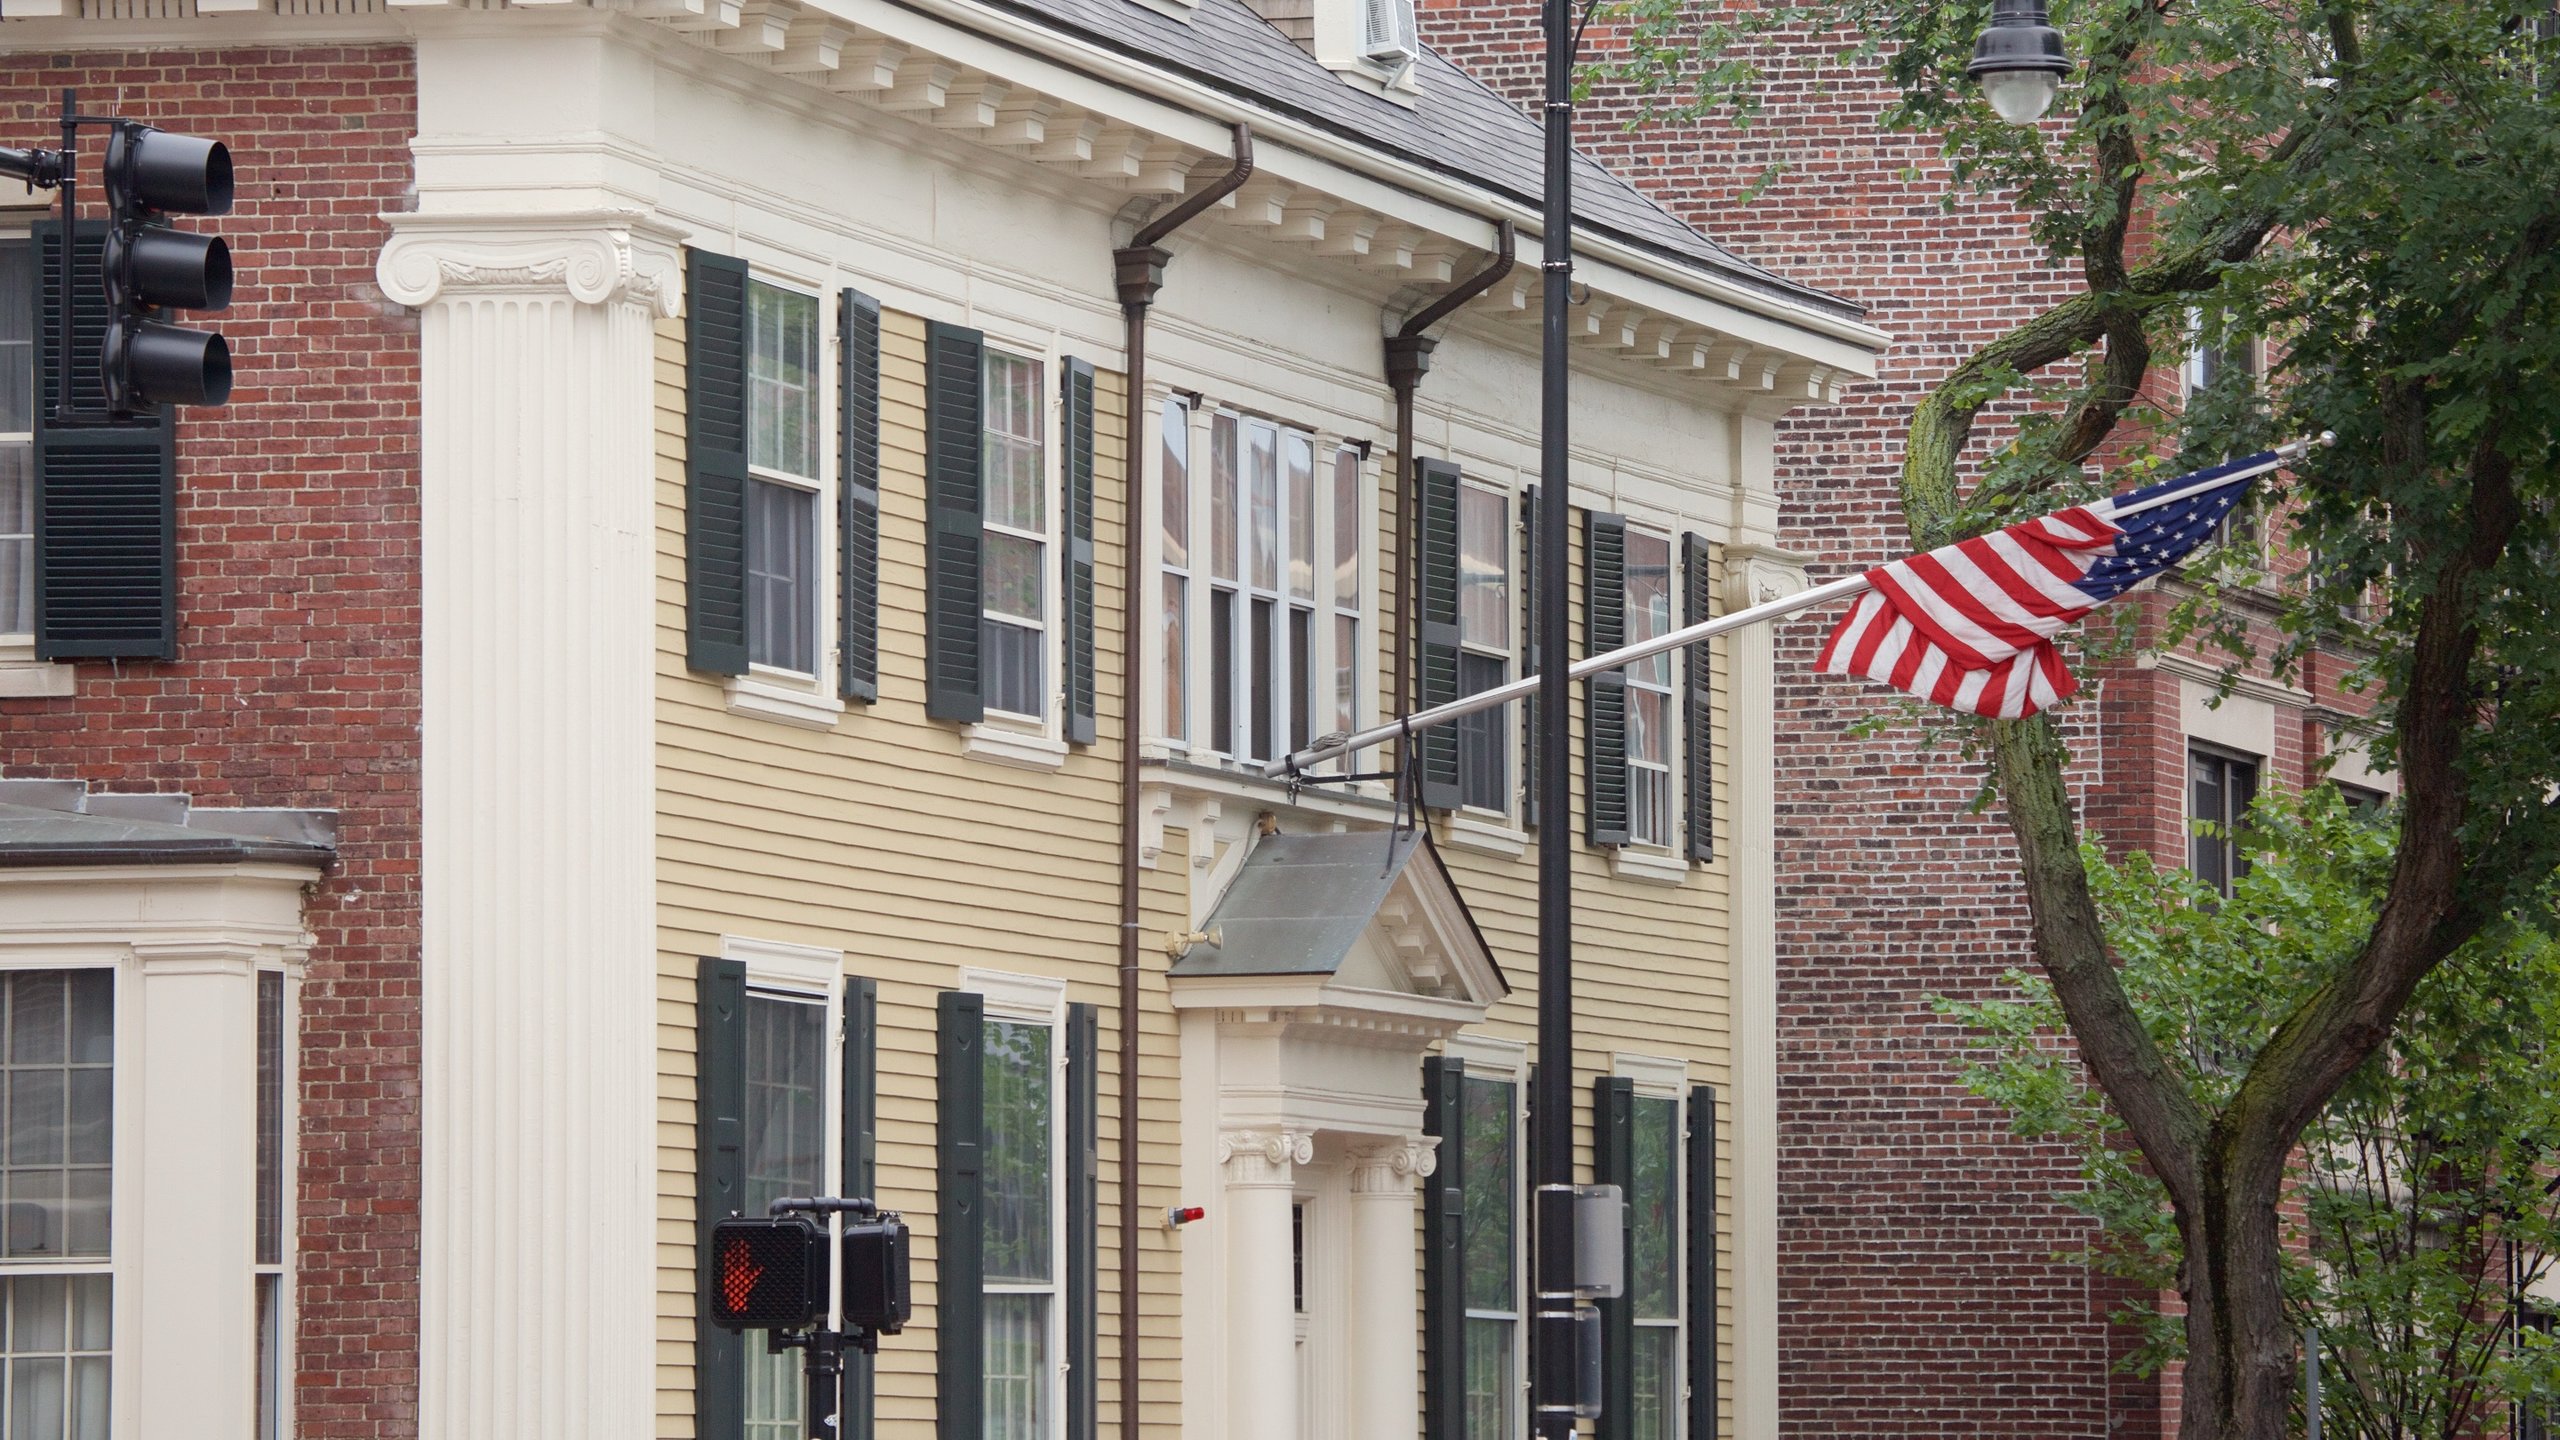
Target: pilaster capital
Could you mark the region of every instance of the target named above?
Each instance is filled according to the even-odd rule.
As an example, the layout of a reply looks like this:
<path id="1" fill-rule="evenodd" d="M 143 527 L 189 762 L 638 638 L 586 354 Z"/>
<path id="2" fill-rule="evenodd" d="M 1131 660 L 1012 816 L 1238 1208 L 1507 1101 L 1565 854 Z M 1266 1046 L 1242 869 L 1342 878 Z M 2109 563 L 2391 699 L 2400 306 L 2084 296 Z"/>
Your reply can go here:
<path id="1" fill-rule="evenodd" d="M 1806 568 L 1813 557 L 1762 545 L 1733 545 L 1725 548 L 1727 604 L 1732 609 L 1741 609 L 1794 595 L 1807 588 Z"/>
<path id="2" fill-rule="evenodd" d="M 618 209 L 550 214 L 483 215 L 404 212 L 385 216 L 394 231 L 377 262 L 377 279 L 385 295 L 404 306 L 421 307 L 444 295 L 463 293 L 565 294 L 581 304 L 634 303 L 671 319 L 682 311 L 681 234 L 638 210 Z"/>
<path id="3" fill-rule="evenodd" d="M 1436 1151 L 1439 1141 L 1432 1137 L 1408 1137 L 1387 1142 L 1355 1148 L 1350 1151 L 1350 1188 L 1354 1194 L 1392 1197 L 1412 1195 L 1416 1182 L 1435 1174 L 1437 1166 Z"/>
<path id="4" fill-rule="evenodd" d="M 1275 1185 L 1291 1183 L 1294 1166 L 1312 1162 L 1313 1133 L 1284 1128 L 1227 1129 L 1218 1138 L 1218 1158 L 1230 1185 Z"/>

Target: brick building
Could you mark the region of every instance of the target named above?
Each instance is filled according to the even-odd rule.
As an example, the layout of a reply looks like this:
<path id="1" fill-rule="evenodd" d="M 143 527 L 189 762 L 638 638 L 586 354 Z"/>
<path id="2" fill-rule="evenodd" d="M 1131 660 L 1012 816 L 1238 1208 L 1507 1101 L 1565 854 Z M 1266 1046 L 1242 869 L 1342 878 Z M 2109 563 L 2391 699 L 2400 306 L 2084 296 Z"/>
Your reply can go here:
<path id="1" fill-rule="evenodd" d="M 2176 1432 L 2175 1376 L 2145 1381 L 2113 1372 L 2126 1335 L 2104 1317 L 2126 1297 L 2064 1255 L 2087 1241 L 2087 1224 L 2052 1198 L 2073 1181 L 2068 1155 L 2012 1137 L 2002 1114 L 1961 1087 L 1962 1035 L 1931 1003 L 1999 994 L 2006 971 L 2030 965 L 2013 846 L 1999 815 L 1970 813 L 1981 770 L 1898 723 L 1870 737 L 1850 728 L 1891 701 L 1882 688 L 1810 673 L 1836 612 L 1816 612 L 1780 628 L 1775 767 L 1780 934 L 1779 1395 L 1783 1428 L 1803 1434 L 2132 1437 Z M 1971 350 L 2072 292 L 2077 276 L 2052 272 L 2015 212 L 1967 195 L 1946 209 L 1947 171 L 1927 139 L 1883 133 L 1875 119 L 1890 94 L 1877 73 L 1840 67 L 1837 35 L 1796 35 L 1766 48 L 1765 107 L 1749 126 L 1633 124 L 1638 109 L 1624 88 L 1601 84 L 1580 113 L 1579 146 L 1751 259 L 1857 298 L 1894 341 L 1873 381 L 1850 387 L 1841 404 L 1783 420 L 1778 446 L 1787 500 L 1780 541 L 1824 581 L 1908 551 L 1894 481 L 1913 404 Z M 2082 700 L 2061 718 L 2074 743 L 2084 822 L 2109 842 L 2228 876 L 2228 849 L 2190 834 L 2192 818 L 2228 819 L 2267 780 L 2302 787 L 2324 774 L 2357 795 L 2387 793 L 2352 739 L 2362 702 L 2337 690 L 2340 662 L 2321 656 L 2289 684 L 2243 675 L 2230 699 L 2209 703 L 2223 661 L 2192 646 L 2083 675 Z M 1423 3 L 1425 38 L 1527 108 L 1543 97 L 1537 4 Z M 2158 592 L 2134 598 L 2143 637 L 2157 636 L 2172 600 Z M 2157 375 L 2154 400 L 2172 406 L 2205 359 Z M 2240 596 L 2262 639 L 2271 633 L 2273 597 Z M 2001 438 L 1996 408 L 1978 429 L 1976 457 Z"/>

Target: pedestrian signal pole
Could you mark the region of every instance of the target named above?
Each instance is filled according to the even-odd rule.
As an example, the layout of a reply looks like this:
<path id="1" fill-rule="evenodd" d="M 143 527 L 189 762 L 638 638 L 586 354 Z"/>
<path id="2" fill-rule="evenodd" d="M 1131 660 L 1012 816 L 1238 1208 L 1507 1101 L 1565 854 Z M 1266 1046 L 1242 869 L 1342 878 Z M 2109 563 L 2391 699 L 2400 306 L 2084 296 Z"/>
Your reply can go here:
<path id="1" fill-rule="evenodd" d="M 844 1351 L 848 1345 L 875 1354 L 880 1335 L 900 1333 L 911 1314 L 908 1230 L 901 1217 L 866 1199 L 788 1197 L 772 1201 L 766 1219 L 735 1217 L 714 1224 L 711 1319 L 731 1331 L 765 1330 L 772 1350 L 802 1349 L 806 1396 L 803 1434 L 810 1440 L 839 1440 Z M 830 1267 L 827 1216 L 844 1215 L 840 1266 Z"/>

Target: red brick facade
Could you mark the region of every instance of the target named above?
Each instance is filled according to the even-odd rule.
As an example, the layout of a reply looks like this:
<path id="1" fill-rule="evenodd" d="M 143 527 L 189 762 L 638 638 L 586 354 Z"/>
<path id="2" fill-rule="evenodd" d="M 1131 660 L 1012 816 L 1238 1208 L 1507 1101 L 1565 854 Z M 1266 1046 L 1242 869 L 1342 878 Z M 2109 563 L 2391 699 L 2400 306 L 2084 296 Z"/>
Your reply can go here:
<path id="1" fill-rule="evenodd" d="M 307 1440 L 416 1434 L 419 1162 L 419 715 L 418 349 L 414 316 L 376 292 L 373 267 L 387 231 L 378 216 L 405 207 L 416 111 L 413 59 L 406 47 L 17 56 L 0 63 L 0 140 L 49 146 L 62 87 L 77 87 L 82 106 L 226 140 L 238 166 L 238 209 L 208 225 L 233 246 L 238 295 L 219 325 L 233 344 L 239 384 L 227 409 L 183 415 L 179 427 L 179 660 L 81 664 L 74 697 L 0 700 L 0 772 L 15 778 L 78 778 L 101 790 L 191 793 L 201 805 L 332 808 L 340 812 L 340 862 L 305 905 L 313 945 L 299 1015 L 296 1431 Z"/>

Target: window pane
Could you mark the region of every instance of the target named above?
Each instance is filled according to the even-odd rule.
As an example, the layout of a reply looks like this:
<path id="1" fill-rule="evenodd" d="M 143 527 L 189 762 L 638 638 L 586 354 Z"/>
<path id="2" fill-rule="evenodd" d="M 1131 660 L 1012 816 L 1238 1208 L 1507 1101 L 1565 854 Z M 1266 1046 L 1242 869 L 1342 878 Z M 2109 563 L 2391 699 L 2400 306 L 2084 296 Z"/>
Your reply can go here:
<path id="1" fill-rule="evenodd" d="M 747 482 L 746 546 L 749 658 L 752 662 L 807 674 L 815 673 L 815 559 L 816 493 L 798 487 L 752 479 Z"/>
<path id="2" fill-rule="evenodd" d="M 1467 1078 L 1462 1082 L 1463 1210 L 1462 1261 L 1465 1278 L 1465 1302 L 1468 1309 L 1517 1312 L 1513 1275 L 1514 1128 L 1511 1087 L 1505 1083 Z"/>
<path id="3" fill-rule="evenodd" d="M 1273 676 L 1276 653 L 1274 601 L 1256 598 L 1251 604 L 1250 663 L 1248 697 L 1251 735 L 1248 756 L 1256 760 L 1274 758 L 1274 693 Z"/>
<path id="4" fill-rule="evenodd" d="M 1507 652 L 1510 646 L 1510 605 L 1508 589 L 1509 529 L 1508 497 L 1468 485 L 1459 488 L 1460 574 L 1460 628 L 1462 644 Z M 1633 549 L 1630 535 L 1630 563 Z"/>
<path id="5" fill-rule="evenodd" d="M 1509 726 L 1507 708 L 1495 708 L 1459 718 L 1455 723 L 1460 757 L 1462 804 L 1493 810 L 1507 810 L 1510 801 L 1507 768 Z M 1459 663 L 1461 694 L 1472 695 L 1505 683 L 1508 666 L 1504 659 L 1462 651 Z"/>
<path id="6" fill-rule="evenodd" d="M 1211 729 L 1210 742 L 1214 748 L 1229 754 L 1240 752 L 1234 726 L 1236 598 L 1233 591 L 1218 589 L 1212 591 L 1210 622 L 1211 667 L 1210 678 Z"/>
<path id="7" fill-rule="evenodd" d="M 1187 580 L 1181 576 L 1168 574 L 1163 577 L 1161 646 L 1165 681 L 1164 698 L 1164 734 L 1169 738 L 1179 740 L 1188 738 L 1187 607 Z"/>
<path id="8" fill-rule="evenodd" d="M 25 1258 L 106 1255 L 108 1246 L 113 1122 L 112 972 L 96 969 L 72 971 L 20 971 L 0 978 L 0 1037 L 5 1037 L 5 1060 L 0 1066 L 0 1204 L 5 1206 L 5 1223 L 0 1223 L 0 1255 Z"/>
<path id="9" fill-rule="evenodd" d="M 1292 607 L 1289 613 L 1290 684 L 1288 694 L 1289 733 L 1281 747 L 1281 752 L 1291 752 L 1303 747 L 1313 738 L 1310 729 L 1313 708 L 1312 611 L 1301 607 Z"/>
<path id="10" fill-rule="evenodd" d="M 1246 475 L 1250 510 L 1251 583 L 1259 589 L 1277 589 L 1279 582 L 1279 480 L 1278 431 L 1267 422 L 1248 422 Z"/>
<path id="11" fill-rule="evenodd" d="M 743 1433 L 747 1440 L 800 1440 L 805 1433 L 802 1417 L 805 1393 L 802 1357 L 797 1350 L 774 1354 L 763 1346 L 761 1334 L 751 1334 L 745 1357 L 746 1374 Z"/>
<path id="12" fill-rule="evenodd" d="M 1677 1319 L 1678 1311 L 1675 1277 L 1678 1272 L 1677 1188 L 1678 1176 L 1677 1102 L 1669 1098 L 1638 1096 L 1632 1102 L 1632 1189 L 1627 1199 L 1633 1248 L 1633 1272 L 1628 1278 L 1634 1316 L 1641 1318 Z"/>
<path id="13" fill-rule="evenodd" d="M 1042 1284 L 1053 1280 L 1053 1177 L 1052 1030 L 1044 1024 L 988 1020 L 985 1025 L 984 1070 L 984 1278 L 990 1283 Z"/>
<path id="14" fill-rule="evenodd" d="M 1239 469 L 1237 416 L 1218 413 L 1212 421 L 1211 536 L 1213 575 L 1220 580 L 1238 579 Z"/>
<path id="15" fill-rule="evenodd" d="M 263 1265 L 281 1264 L 281 1233 L 283 1213 L 284 1101 L 283 1007 L 284 975 L 268 970 L 257 976 L 256 1147 L 256 1262 Z"/>
<path id="16" fill-rule="evenodd" d="M 983 627 L 984 649 L 983 679 L 986 704 L 992 709 L 1037 718 L 1045 713 L 1044 704 L 1042 631 L 990 617 Z"/>
<path id="17" fill-rule="evenodd" d="M 1162 474 L 1162 555 L 1165 566 L 1187 570 L 1189 566 L 1189 409 L 1177 401 L 1167 400 L 1161 412 Z"/>
<path id="18" fill-rule="evenodd" d="M 260 1440 L 279 1440 L 282 1396 L 282 1275 L 261 1273 L 255 1280 L 256 1331 L 254 1435 Z"/>
<path id="19" fill-rule="evenodd" d="M 1301 432 L 1286 432 L 1283 441 L 1283 471 L 1287 504 L 1286 564 L 1289 593 L 1296 598 L 1313 600 L 1315 565 L 1315 508 L 1314 455 L 1312 438 Z"/>
<path id="20" fill-rule="evenodd" d="M 23 440 L 0 441 L 0 634 L 26 634 L 33 630 L 33 478 L 30 443 Z"/>
<path id="21" fill-rule="evenodd" d="M 107 1274 L 10 1277 L 0 1280 L 0 1329 L 5 1328 L 6 1424 L 0 1430 L 13 1440 L 103 1440 L 109 1435 L 109 1365 L 111 1281 Z"/>
<path id="22" fill-rule="evenodd" d="M 1631 644 L 1666 634 L 1671 630 L 1671 594 L 1668 538 L 1629 528 L 1625 533 L 1626 615 L 1627 641 Z M 1666 653 L 1627 667 L 1629 683 L 1669 688 L 1672 658 Z"/>
<path id="23" fill-rule="evenodd" d="M 1513 1320 L 1469 1317 L 1465 1323 L 1465 1440 L 1510 1440 L 1511 1434 L 1507 1421 L 1518 1388 L 1513 1375 Z"/>
<path id="24" fill-rule="evenodd" d="M 1040 361 L 991 350 L 986 352 L 984 486 L 986 523 L 1035 532 L 1045 531 L 1044 409 Z"/>
<path id="25" fill-rule="evenodd" d="M 1045 546 L 1038 541 L 1001 533 L 988 533 L 984 538 L 983 600 L 987 611 L 1037 625 L 1044 619 L 1042 603 L 1042 576 Z"/>
<path id="26" fill-rule="evenodd" d="M 34 300 L 36 292 L 32 241 L 23 238 L 0 240 L 0 434 L 27 434 L 32 427 L 33 385 Z"/>
<path id="27" fill-rule="evenodd" d="M 1627 1434 L 1634 1440 L 1677 1440 L 1680 1395 L 1677 1383 L 1677 1326 L 1639 1324 L 1634 1328 L 1632 1366 L 1633 1407 Z"/>
<path id="28" fill-rule="evenodd" d="M 753 465 L 815 481 L 820 475 L 818 456 L 821 432 L 818 405 L 817 303 L 815 297 L 752 281 L 749 285 L 749 461 Z"/>
<path id="29" fill-rule="evenodd" d="M 1359 621 L 1352 616 L 1340 615 L 1335 621 L 1335 673 L 1336 705 L 1335 728 L 1347 733 L 1357 729 L 1359 646 Z M 1350 757 L 1346 755 L 1343 762 L 1344 769 L 1348 772 Z"/>
<path id="30" fill-rule="evenodd" d="M 782 1196 L 826 1193 L 823 1180 L 824 1137 L 822 1092 L 824 1080 L 823 1003 L 751 993 L 746 1006 L 746 1103 L 745 1168 L 747 1180 L 744 1213 L 761 1217 L 770 1201 Z"/>
<path id="31" fill-rule="evenodd" d="M 1001 1294 L 987 1296 L 985 1311 L 985 1403 L 984 1434 L 988 1440 L 1048 1440 L 1048 1402 L 1050 1297 L 1046 1295 Z"/>
<path id="32" fill-rule="evenodd" d="M 1362 514 L 1359 491 L 1360 454 L 1355 448 L 1345 447 L 1335 453 L 1332 516 L 1333 552 L 1334 569 L 1333 596 L 1336 607 L 1355 611 L 1360 608 L 1358 564 Z"/>

